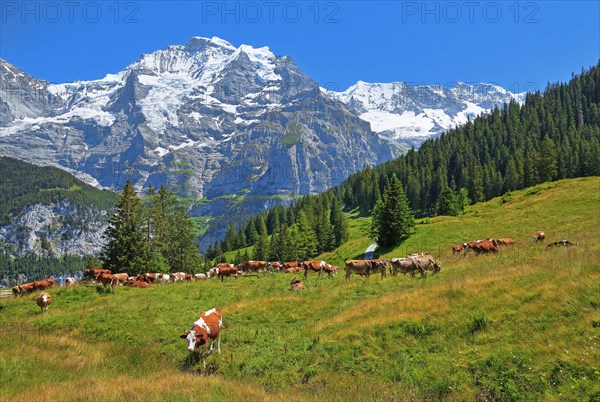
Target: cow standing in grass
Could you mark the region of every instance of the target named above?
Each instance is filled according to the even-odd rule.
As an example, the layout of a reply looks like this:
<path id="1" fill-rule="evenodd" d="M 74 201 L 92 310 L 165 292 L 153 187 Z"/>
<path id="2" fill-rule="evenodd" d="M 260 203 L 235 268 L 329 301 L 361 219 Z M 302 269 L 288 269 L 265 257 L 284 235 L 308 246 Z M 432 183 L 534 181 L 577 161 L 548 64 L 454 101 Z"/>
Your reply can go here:
<path id="1" fill-rule="evenodd" d="M 42 312 L 46 312 L 52 300 L 52 299 L 51 295 L 45 292 L 41 292 L 36 301 L 37 305 L 40 307 Z"/>
<path id="2" fill-rule="evenodd" d="M 346 280 L 349 280 L 352 273 L 362 276 L 366 276 L 368 277 L 373 273 L 380 272 L 382 279 L 385 277 L 387 266 L 387 261 L 383 260 L 346 260 L 345 263 Z"/>
<path id="3" fill-rule="evenodd" d="M 213 349 L 213 345 L 215 338 L 217 341 L 217 350 L 219 354 L 221 353 L 220 346 L 220 339 L 221 329 L 223 328 L 222 319 L 222 315 L 219 309 L 215 308 L 201 313 L 200 318 L 193 323 L 191 330 L 186 330 L 184 333 L 180 334 L 180 338 L 187 340 L 188 344 L 187 348 L 190 353 L 202 347 L 202 357 L 204 358 L 209 341 L 210 343 L 210 347 L 209 354 Z"/>

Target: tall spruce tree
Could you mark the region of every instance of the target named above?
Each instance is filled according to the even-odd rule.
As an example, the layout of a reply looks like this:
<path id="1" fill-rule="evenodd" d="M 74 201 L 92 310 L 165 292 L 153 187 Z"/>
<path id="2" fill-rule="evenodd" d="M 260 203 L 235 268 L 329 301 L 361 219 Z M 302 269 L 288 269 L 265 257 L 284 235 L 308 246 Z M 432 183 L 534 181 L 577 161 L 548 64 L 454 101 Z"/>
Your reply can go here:
<path id="1" fill-rule="evenodd" d="M 374 228 L 374 232 L 377 233 L 378 243 L 383 246 L 391 246 L 399 244 L 404 241 L 414 233 L 416 226 L 412 210 L 409 207 L 407 198 L 400 182 L 395 174 L 393 174 L 390 181 L 390 185 L 385 190 L 379 207 L 373 209 L 372 224 Z"/>
<path id="2" fill-rule="evenodd" d="M 147 264 L 148 245 L 144 231 L 143 206 L 131 183 L 128 180 L 117 204 L 116 209 L 109 221 L 109 225 L 104 234 L 107 241 L 103 247 L 100 256 L 103 266 L 114 272 L 127 272 L 132 275 L 146 272 Z"/>

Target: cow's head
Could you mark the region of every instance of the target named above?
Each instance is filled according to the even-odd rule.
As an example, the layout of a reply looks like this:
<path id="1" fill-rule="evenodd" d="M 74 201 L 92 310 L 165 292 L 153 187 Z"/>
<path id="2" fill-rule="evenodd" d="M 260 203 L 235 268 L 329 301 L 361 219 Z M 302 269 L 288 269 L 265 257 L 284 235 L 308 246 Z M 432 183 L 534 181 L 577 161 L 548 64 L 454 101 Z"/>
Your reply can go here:
<path id="1" fill-rule="evenodd" d="M 184 333 L 180 334 L 180 338 L 187 340 L 188 344 L 187 348 L 189 352 L 193 352 L 193 351 L 206 343 L 208 339 L 208 335 L 206 331 L 201 329 L 195 329 L 191 330 L 186 330 Z"/>

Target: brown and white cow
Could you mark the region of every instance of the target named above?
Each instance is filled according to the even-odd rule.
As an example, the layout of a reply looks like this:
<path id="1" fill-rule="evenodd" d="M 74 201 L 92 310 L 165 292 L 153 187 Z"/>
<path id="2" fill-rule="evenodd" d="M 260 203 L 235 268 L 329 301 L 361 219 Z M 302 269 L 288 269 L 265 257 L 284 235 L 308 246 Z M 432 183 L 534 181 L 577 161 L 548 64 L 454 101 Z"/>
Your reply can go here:
<path id="1" fill-rule="evenodd" d="M 338 273 L 339 269 L 337 266 L 332 266 L 334 265 L 327 264 L 327 265 L 323 267 L 323 272 L 327 273 L 328 275 L 328 276 L 332 277 L 336 275 Z"/>
<path id="2" fill-rule="evenodd" d="M 271 272 L 272 271 L 278 272 L 282 270 L 283 266 L 279 261 L 272 261 L 268 263 L 268 268 Z"/>
<path id="3" fill-rule="evenodd" d="M 221 279 L 222 283 L 223 281 L 225 276 L 234 276 L 237 280 L 238 276 L 238 268 L 234 266 L 227 266 L 229 267 L 220 268 L 218 271 L 218 275 Z"/>
<path id="4" fill-rule="evenodd" d="M 148 288 L 152 286 L 148 283 L 143 281 L 132 280 L 128 280 L 128 281 L 124 283 L 124 286 L 127 286 L 141 288 Z"/>
<path id="5" fill-rule="evenodd" d="M 100 283 L 105 287 L 110 286 L 113 288 L 117 286 L 118 285 L 118 281 L 112 274 L 104 273 L 100 273 L 96 279 L 96 281 Z"/>
<path id="6" fill-rule="evenodd" d="M 76 284 L 76 278 L 72 277 L 67 277 L 65 280 L 65 286 L 71 286 Z"/>
<path id="7" fill-rule="evenodd" d="M 22 295 L 30 293 L 33 293 L 36 289 L 36 287 L 35 282 L 30 282 L 28 283 L 22 284 L 18 286 L 19 292 L 18 294 Z"/>
<path id="8" fill-rule="evenodd" d="M 185 281 L 186 275 L 188 275 L 184 272 L 176 272 L 171 274 L 172 281 L 175 283 L 177 282 L 181 282 Z"/>
<path id="9" fill-rule="evenodd" d="M 293 267 L 285 268 L 285 273 L 292 273 L 301 272 L 303 268 L 301 267 L 303 266 L 295 266 Z"/>
<path id="10" fill-rule="evenodd" d="M 52 283 L 48 280 L 41 280 L 33 282 L 33 286 L 34 290 L 45 290 L 48 288 L 52 287 Z"/>
<path id="11" fill-rule="evenodd" d="M 463 244 L 463 248 L 466 253 L 469 249 L 477 254 L 486 253 L 496 253 L 499 251 L 499 247 L 487 239 L 483 240 L 480 240 L 468 242 Z"/>
<path id="12" fill-rule="evenodd" d="M 287 262 L 284 262 L 283 265 L 283 269 L 287 272 L 288 269 L 297 268 L 301 268 L 302 263 L 297 261 L 291 261 Z M 288 271 L 291 272 L 298 272 L 296 271 Z"/>
<path id="13" fill-rule="evenodd" d="M 36 301 L 37 305 L 40 307 L 42 312 L 46 312 L 52 300 L 52 299 L 51 295 L 45 292 L 41 292 Z"/>
<path id="14" fill-rule="evenodd" d="M 99 274 L 103 273 L 107 273 L 109 274 L 113 273 L 108 269 L 98 268 L 94 268 L 90 269 L 86 269 L 83 275 L 84 279 L 96 280 Z"/>
<path id="15" fill-rule="evenodd" d="M 392 258 L 390 261 L 390 271 L 393 276 L 395 276 L 399 273 L 405 274 L 409 273 L 411 277 L 414 277 L 416 273 L 420 273 L 422 277 L 425 276 L 425 270 L 421 264 L 415 259 L 409 258 Z"/>
<path id="16" fill-rule="evenodd" d="M 193 323 L 191 330 L 186 330 L 184 333 L 180 334 L 180 338 L 187 340 L 188 344 L 187 348 L 190 353 L 201 347 L 203 348 L 202 355 L 204 357 L 209 340 L 210 342 L 210 348 L 209 352 L 212 352 L 214 339 L 217 339 L 217 350 L 219 354 L 221 353 L 220 346 L 220 334 L 223 327 L 222 320 L 222 315 L 218 308 L 213 308 L 213 309 L 203 312 L 198 320 Z"/>
<path id="17" fill-rule="evenodd" d="M 117 284 L 122 285 L 128 280 L 128 274 L 126 273 L 116 273 L 118 274 L 113 274 L 113 278 L 117 281 Z"/>
<path id="18" fill-rule="evenodd" d="M 497 244 L 500 245 L 512 245 L 516 243 L 512 238 L 498 238 L 500 239 L 496 239 Z"/>
<path id="19" fill-rule="evenodd" d="M 302 263 L 302 267 L 304 270 L 304 277 L 306 278 L 309 270 L 311 270 L 315 272 L 318 272 L 318 277 L 320 277 L 324 267 L 330 265 L 325 262 L 326 261 L 318 260 L 314 260 L 310 261 L 305 261 Z"/>
<path id="20" fill-rule="evenodd" d="M 265 261 L 257 261 L 251 260 L 238 265 L 238 267 L 237 267 L 240 271 L 249 272 L 256 272 L 263 271 L 265 270 L 267 266 L 267 262 Z"/>
<path id="21" fill-rule="evenodd" d="M 537 231 L 535 235 L 533 237 L 533 241 L 535 242 L 539 242 L 545 239 L 545 233 L 542 231 Z"/>
<path id="22" fill-rule="evenodd" d="M 203 273 L 198 273 L 194 275 L 195 279 L 198 280 L 206 280 L 207 278 L 207 274 Z"/>
<path id="23" fill-rule="evenodd" d="M 218 277 L 219 273 L 219 269 L 218 267 L 214 267 L 210 269 L 209 270 L 206 274 L 208 278 L 214 278 Z"/>
<path id="24" fill-rule="evenodd" d="M 452 254 L 459 254 L 463 249 L 463 245 L 462 244 L 458 245 L 452 246 Z"/>
<path id="25" fill-rule="evenodd" d="M 346 280 L 349 280 L 352 273 L 362 276 L 370 277 L 371 273 L 377 272 L 381 272 L 382 280 L 385 276 L 387 267 L 387 261 L 383 260 L 346 260 L 345 263 Z"/>

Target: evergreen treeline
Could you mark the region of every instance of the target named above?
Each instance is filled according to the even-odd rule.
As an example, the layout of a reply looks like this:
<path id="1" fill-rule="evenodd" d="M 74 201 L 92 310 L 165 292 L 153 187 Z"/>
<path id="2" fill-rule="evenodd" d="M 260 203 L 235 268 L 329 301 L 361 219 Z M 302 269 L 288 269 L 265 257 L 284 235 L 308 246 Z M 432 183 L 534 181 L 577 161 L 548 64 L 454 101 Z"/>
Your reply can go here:
<path id="1" fill-rule="evenodd" d="M 51 205 L 67 199 L 77 206 L 86 208 L 93 207 L 99 210 L 107 210 L 115 204 L 117 198 L 115 193 L 107 190 L 100 190 L 77 179 L 72 175 L 58 168 L 45 166 L 38 166 L 7 157 L 0 157 L 0 225 L 9 224 L 11 216 L 20 212 L 24 206 L 35 204 Z"/>
<path id="2" fill-rule="evenodd" d="M 86 264 L 86 257 L 66 254 L 61 257 L 44 257 L 32 254 L 14 258 L 8 254 L 0 253 L 0 286 L 10 286 L 36 280 L 46 279 L 52 276 L 74 276 L 76 272 L 82 272 Z"/>
<path id="3" fill-rule="evenodd" d="M 210 259 L 223 260 L 223 252 L 254 245 L 253 253 L 236 256 L 234 263 L 238 263 L 250 259 L 265 260 L 291 261 L 308 259 L 323 252 L 333 250 L 346 241 L 348 237 L 348 227 L 346 218 L 342 211 L 341 199 L 329 191 L 318 197 L 305 197 L 287 208 L 277 206 L 250 219 L 239 231 L 233 224 L 229 226 L 223 241 L 207 248 L 206 257 Z"/>
<path id="4" fill-rule="evenodd" d="M 162 186 L 156 191 L 150 187 L 145 202 L 140 198 L 128 180 L 119 199 L 104 236 L 108 241 L 103 247 L 100 258 L 104 267 L 114 272 L 125 272 L 131 275 L 147 272 L 181 272 L 194 273 L 199 272 L 202 262 L 193 226 L 182 205 L 178 203 L 176 197 Z"/>
<path id="5" fill-rule="evenodd" d="M 570 83 L 549 84 L 544 94 L 537 92 L 528 94 L 523 106 L 513 100 L 501 110 L 496 107 L 491 113 L 482 115 L 436 138 L 424 142 L 418 150 L 412 149 L 405 155 L 374 168 L 369 167 L 351 176 L 342 184 L 319 195 L 303 198 L 288 208 L 276 207 L 253 218 L 238 231 L 234 226 L 229 227 L 225 239 L 208 250 L 209 258 L 218 257 L 222 252 L 256 244 L 262 235 L 280 234 L 286 228 L 288 239 L 293 228 L 292 243 L 312 243 L 318 231 L 327 226 L 324 211 L 331 209 L 333 201 L 348 211 L 357 208 L 364 217 L 370 215 L 395 173 L 401 183 L 411 208 L 417 216 L 454 215 L 462 212 L 466 205 L 490 199 L 508 192 L 548 181 L 577 177 L 600 175 L 600 64 L 572 78 Z M 302 259 L 330 249 L 331 243 L 321 243 L 321 238 L 329 236 L 320 232 L 316 248 L 297 247 L 296 258 Z M 293 260 L 294 253 L 273 252 L 271 247 L 269 257 L 281 260 Z M 276 240 L 273 245 L 277 251 L 282 248 Z M 263 238 L 262 244 L 254 248 L 262 249 L 265 242 Z"/>

